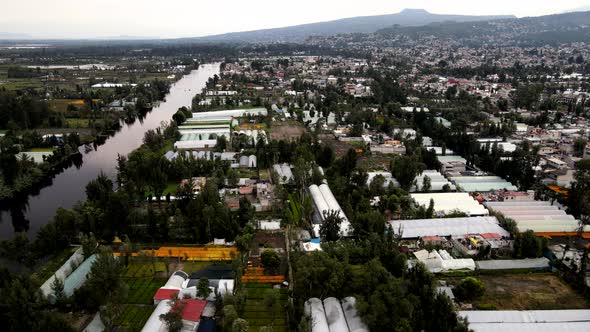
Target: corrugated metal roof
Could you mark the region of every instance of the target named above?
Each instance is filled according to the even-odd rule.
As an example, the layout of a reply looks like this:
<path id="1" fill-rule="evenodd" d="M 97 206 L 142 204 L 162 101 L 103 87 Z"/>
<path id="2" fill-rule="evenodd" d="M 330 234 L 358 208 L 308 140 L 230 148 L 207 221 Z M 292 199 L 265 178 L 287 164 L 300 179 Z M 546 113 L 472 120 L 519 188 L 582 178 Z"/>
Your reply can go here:
<path id="1" fill-rule="evenodd" d="M 479 270 L 496 270 L 519 269 L 536 269 L 549 268 L 549 259 L 543 257 L 541 258 L 530 259 L 508 260 L 497 260 L 477 261 L 476 264 Z"/>
<path id="2" fill-rule="evenodd" d="M 412 199 L 414 199 L 418 205 L 429 206 L 431 198 L 434 202 L 434 209 L 436 213 L 442 214 L 446 214 L 455 210 L 460 211 L 472 216 L 482 216 L 489 215 L 489 211 L 481 205 L 472 197 L 465 193 L 421 193 L 419 194 L 411 194 Z"/>
<path id="3" fill-rule="evenodd" d="M 402 238 L 416 238 L 428 236 L 462 236 L 466 234 L 473 234 L 496 233 L 506 237 L 510 234 L 500 226 L 498 220 L 494 217 L 469 217 L 465 218 L 449 218 L 431 219 L 409 220 L 396 220 L 388 222 L 396 233 L 402 232 Z"/>

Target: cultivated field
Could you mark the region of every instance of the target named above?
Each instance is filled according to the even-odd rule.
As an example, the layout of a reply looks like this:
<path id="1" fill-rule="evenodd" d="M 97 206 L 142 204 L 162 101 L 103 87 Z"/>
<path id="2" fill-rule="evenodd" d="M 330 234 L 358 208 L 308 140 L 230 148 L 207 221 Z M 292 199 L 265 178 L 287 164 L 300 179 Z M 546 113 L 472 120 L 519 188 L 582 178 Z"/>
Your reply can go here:
<path id="1" fill-rule="evenodd" d="M 270 310 L 265 304 L 264 298 L 267 291 L 272 290 L 272 284 L 252 283 L 248 283 L 244 285 L 247 294 L 243 312 L 240 316 L 248 321 L 249 327 L 249 331 L 258 332 L 262 326 L 272 326 L 274 332 L 281 332 L 286 331 L 286 316 L 285 307 L 287 300 L 287 289 L 281 289 L 280 292 L 279 305 L 275 306 L 274 310 Z"/>
<path id="2" fill-rule="evenodd" d="M 485 295 L 480 299 L 474 302 L 474 306 L 490 306 L 498 310 L 546 310 L 569 309 L 586 309 L 590 308 L 590 303 L 581 295 L 575 292 L 571 287 L 561 280 L 556 275 L 549 273 L 537 273 L 533 274 L 522 274 L 490 276 L 484 275 L 476 277 L 484 282 L 486 288 Z"/>
<path id="3" fill-rule="evenodd" d="M 297 122 L 290 121 L 288 122 L 277 122 L 273 123 L 270 135 L 272 140 L 284 140 L 288 141 L 298 139 L 306 130 Z"/>

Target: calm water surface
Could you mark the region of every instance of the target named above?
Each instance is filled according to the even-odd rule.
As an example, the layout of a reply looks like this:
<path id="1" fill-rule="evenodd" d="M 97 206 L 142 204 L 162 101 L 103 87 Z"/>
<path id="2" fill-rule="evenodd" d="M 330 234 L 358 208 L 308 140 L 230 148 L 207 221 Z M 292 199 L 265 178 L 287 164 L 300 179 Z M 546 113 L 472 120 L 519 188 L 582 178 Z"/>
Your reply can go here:
<path id="1" fill-rule="evenodd" d="M 165 102 L 162 102 L 156 107 L 141 121 L 123 125 L 122 129 L 100 146 L 82 146 L 80 150 L 82 154 L 82 159 L 53 178 L 50 185 L 16 203 L 7 204 L 1 209 L 0 230 L 0 239 L 12 238 L 15 231 L 27 231 L 29 238 L 33 238 L 41 226 L 51 220 L 59 207 L 70 208 L 80 201 L 85 199 L 85 187 L 88 182 L 94 179 L 102 172 L 114 180 L 116 175 L 117 155 L 126 155 L 141 145 L 144 134 L 147 130 L 159 127 L 162 121 L 169 121 L 178 108 L 191 105 L 192 98 L 203 89 L 209 77 L 219 73 L 219 64 L 205 64 L 190 74 L 185 76 L 172 86 Z"/>

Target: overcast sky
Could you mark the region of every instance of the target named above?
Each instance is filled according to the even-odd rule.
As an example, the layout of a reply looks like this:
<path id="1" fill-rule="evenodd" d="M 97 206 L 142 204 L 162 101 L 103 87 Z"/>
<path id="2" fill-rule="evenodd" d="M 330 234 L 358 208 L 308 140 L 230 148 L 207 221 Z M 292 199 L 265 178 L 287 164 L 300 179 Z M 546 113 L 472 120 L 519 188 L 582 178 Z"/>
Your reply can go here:
<path id="1" fill-rule="evenodd" d="M 395 13 L 405 8 L 422 8 L 434 13 L 476 15 L 511 14 L 518 16 L 535 16 L 557 13 L 576 8 L 590 6 L 590 0 L 413 0 L 409 1 L 379 0 L 290 0 L 146 0 L 1 0 L 0 11 L 0 33 L 25 33 L 37 38 L 65 38 L 131 36 L 186 37 L 286 26 L 357 16 L 374 15 Z"/>

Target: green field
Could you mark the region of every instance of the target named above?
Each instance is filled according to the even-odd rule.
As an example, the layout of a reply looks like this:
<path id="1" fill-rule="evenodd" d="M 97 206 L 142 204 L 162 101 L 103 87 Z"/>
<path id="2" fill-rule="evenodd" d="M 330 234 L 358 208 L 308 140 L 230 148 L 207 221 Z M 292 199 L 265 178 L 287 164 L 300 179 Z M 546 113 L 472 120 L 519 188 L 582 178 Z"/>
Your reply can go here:
<path id="1" fill-rule="evenodd" d="M 124 305 L 121 313 L 114 322 L 114 325 L 117 326 L 117 331 L 139 331 L 144 326 L 154 309 L 153 305 Z"/>
<path id="2" fill-rule="evenodd" d="M 153 297 L 160 287 L 164 286 L 166 282 L 166 278 L 156 278 L 147 277 L 143 278 L 134 278 L 126 281 L 129 288 L 128 298 L 126 302 L 130 304 L 138 304 L 153 305 Z"/>
<path id="3" fill-rule="evenodd" d="M 53 152 L 56 150 L 53 148 L 32 148 L 31 147 L 30 152 Z"/>
<path id="4" fill-rule="evenodd" d="M 67 122 L 69 128 L 88 128 L 89 126 L 89 121 L 88 119 L 76 118 L 66 118 L 66 124 Z"/>
<path id="5" fill-rule="evenodd" d="M 166 260 L 148 261 L 142 260 L 132 257 L 130 262 L 124 271 L 122 277 L 129 287 L 127 299 L 121 312 L 115 320 L 114 323 L 116 331 L 140 331 L 145 324 L 155 307 L 153 304 L 153 297 L 160 287 L 164 286 L 167 280 Z M 190 274 L 212 264 L 211 262 L 180 262 L 179 268 Z"/>
<path id="6" fill-rule="evenodd" d="M 117 331 L 139 331 L 143 326 L 155 308 L 153 304 L 153 297 L 157 290 L 166 283 L 167 278 L 163 277 L 166 273 L 165 263 L 161 262 L 141 261 L 131 258 L 131 261 L 125 269 L 122 276 L 128 286 L 128 295 L 122 310 L 114 322 Z"/>
<path id="7" fill-rule="evenodd" d="M 176 194 L 177 190 L 179 186 L 179 184 L 175 182 L 169 182 L 164 190 L 162 194 L 162 196 L 166 196 L 169 192 L 171 196 L 177 195 Z M 146 197 L 152 195 L 150 196 L 155 196 L 155 194 L 150 190 L 151 191 L 146 191 L 145 194 Z"/>
<path id="8" fill-rule="evenodd" d="M 39 281 L 44 282 L 52 276 L 72 255 L 79 247 L 71 247 L 73 248 L 68 248 L 56 254 L 51 257 L 43 264 L 35 270 L 34 274 L 38 279 Z"/>
<path id="9" fill-rule="evenodd" d="M 130 278 L 135 278 L 152 277 L 155 273 L 160 272 L 166 272 L 165 263 L 161 262 L 131 262 L 127 267 L 125 273 L 125 277 Z"/>
<path id="10" fill-rule="evenodd" d="M 247 320 L 250 328 L 249 331 L 258 332 L 261 327 L 268 326 L 273 326 L 273 332 L 282 332 L 286 331 L 286 311 L 285 307 L 287 302 L 287 289 L 280 289 L 280 304 L 276 309 L 275 313 L 270 312 L 264 302 L 264 296 L 266 292 L 272 289 L 272 284 L 263 284 L 249 283 L 244 285 L 247 294 L 243 312 L 241 313 L 240 317 Z"/>

